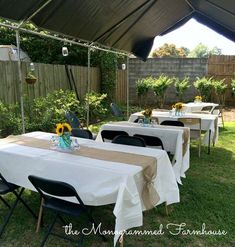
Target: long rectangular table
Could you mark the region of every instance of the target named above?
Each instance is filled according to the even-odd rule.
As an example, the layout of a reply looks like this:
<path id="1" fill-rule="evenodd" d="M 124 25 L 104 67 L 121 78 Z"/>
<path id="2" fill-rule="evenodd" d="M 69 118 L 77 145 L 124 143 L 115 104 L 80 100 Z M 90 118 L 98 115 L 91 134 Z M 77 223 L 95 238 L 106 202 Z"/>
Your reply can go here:
<path id="1" fill-rule="evenodd" d="M 98 206 L 115 203 L 114 211 L 113 212 L 116 217 L 115 231 L 119 233 L 130 228 L 143 225 L 143 218 L 142 211 L 145 210 L 141 195 L 144 183 L 142 169 L 140 166 L 131 165 L 127 163 L 122 163 L 102 160 L 61 152 L 51 149 L 45 149 L 32 147 L 11 143 L 3 143 L 0 139 L 0 171 L 8 181 L 32 190 L 34 190 L 34 188 L 28 179 L 28 175 L 33 175 L 66 182 L 74 186 L 80 196 L 86 205 Z M 179 202 L 179 190 L 170 161 L 165 151 L 138 147 L 119 145 L 108 143 L 101 143 L 85 139 L 77 138 L 78 144 L 88 147 L 103 150 L 109 150 L 142 155 L 156 158 L 157 165 L 157 174 L 154 182 L 154 186 L 160 198 L 157 204 L 158 205 L 164 202 L 168 204 Z M 25 135 L 26 136 L 50 141 L 53 134 L 42 132 L 33 132 Z M 120 235 L 121 234 L 116 234 L 114 238 L 114 245 Z M 69 198 L 70 201 L 77 202 L 74 198 Z"/>
<path id="2" fill-rule="evenodd" d="M 153 136 L 159 137 L 163 143 L 164 149 L 174 155 L 172 162 L 174 171 L 176 178 L 177 182 L 181 184 L 181 177 L 186 178 L 185 173 L 189 168 L 189 157 L 190 135 L 189 128 L 185 127 L 164 126 L 158 125 L 142 127 L 137 123 L 133 123 L 126 121 L 122 121 L 118 122 L 112 122 L 102 125 L 97 136 L 96 141 L 103 142 L 101 135 L 101 130 L 121 130 L 127 132 L 131 136 L 138 134 Z"/>
<path id="3" fill-rule="evenodd" d="M 177 120 L 180 118 L 200 118 L 201 120 L 201 129 L 205 131 L 206 131 L 206 133 L 203 139 L 203 143 L 207 145 L 210 142 L 216 143 L 218 139 L 218 133 L 219 135 L 218 128 L 218 116 L 209 114 L 205 114 L 187 113 L 185 115 L 179 116 L 175 116 L 170 114 L 170 112 L 165 112 L 153 111 L 151 116 L 158 118 L 159 124 L 164 121 L 167 120 Z M 141 112 L 138 112 L 131 115 L 128 121 L 133 122 L 140 117 L 144 117 L 143 116 Z M 193 129 L 193 126 L 187 126 L 191 129 Z"/>
<path id="4" fill-rule="evenodd" d="M 190 103 L 183 104 L 184 110 L 186 113 L 190 113 L 197 112 L 201 111 L 203 107 L 212 107 L 212 111 L 216 106 L 218 106 L 220 105 L 216 103 L 202 102 L 188 102 Z"/>

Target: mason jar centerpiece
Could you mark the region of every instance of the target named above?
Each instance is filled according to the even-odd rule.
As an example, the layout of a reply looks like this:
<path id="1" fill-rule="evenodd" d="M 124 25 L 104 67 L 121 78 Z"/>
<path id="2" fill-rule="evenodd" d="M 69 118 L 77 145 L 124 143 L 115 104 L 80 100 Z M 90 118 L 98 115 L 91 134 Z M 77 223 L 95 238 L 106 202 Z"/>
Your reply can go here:
<path id="1" fill-rule="evenodd" d="M 142 113 L 144 117 L 143 121 L 144 125 L 148 125 L 151 124 L 152 110 L 151 108 L 148 108 L 143 111 L 142 112 Z"/>
<path id="2" fill-rule="evenodd" d="M 70 125 L 68 123 L 64 123 L 62 124 L 60 123 L 56 125 L 56 132 L 59 137 L 58 143 L 58 147 L 61 149 L 67 150 L 71 149 L 72 140 L 71 139 L 71 133 L 72 129 Z"/>
<path id="3" fill-rule="evenodd" d="M 175 104 L 172 106 L 172 109 L 176 110 L 175 111 L 175 116 L 181 116 L 182 114 L 183 107 L 183 103 L 181 102 L 179 102 Z"/>

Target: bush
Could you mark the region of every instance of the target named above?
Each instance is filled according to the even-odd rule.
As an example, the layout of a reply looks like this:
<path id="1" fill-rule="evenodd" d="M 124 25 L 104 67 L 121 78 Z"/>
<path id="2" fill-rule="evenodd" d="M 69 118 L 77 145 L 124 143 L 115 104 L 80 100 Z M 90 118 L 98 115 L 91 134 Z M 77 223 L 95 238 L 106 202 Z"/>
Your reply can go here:
<path id="1" fill-rule="evenodd" d="M 9 105 L 3 104 L 0 100 L 0 135 L 1 137 L 5 137 L 11 134 L 18 134 L 22 132 L 21 125 L 21 119 L 18 105 Z"/>
<path id="2" fill-rule="evenodd" d="M 212 83 L 212 78 L 208 78 L 204 77 L 201 78 L 197 77 L 197 79 L 194 83 L 195 88 L 197 89 L 200 95 L 201 96 L 203 97 L 206 102 L 207 100 L 207 102 L 211 100 L 211 95 L 213 86 Z"/>
<path id="3" fill-rule="evenodd" d="M 213 80 L 212 83 L 217 97 L 218 101 L 219 104 L 224 105 L 225 103 L 225 95 L 227 87 L 227 84 L 224 83 L 224 79 L 222 80 Z"/>
<path id="4" fill-rule="evenodd" d="M 186 90 L 190 87 L 189 83 L 189 79 L 190 78 L 186 77 L 182 80 L 181 80 L 178 78 L 174 78 L 175 83 L 176 93 L 179 98 L 179 101 L 183 101 L 183 97 Z"/>
<path id="5" fill-rule="evenodd" d="M 84 105 L 83 109 L 87 109 L 87 104 L 89 101 L 89 109 L 90 117 L 89 115 L 90 121 L 91 123 L 95 123 L 99 121 L 105 117 L 108 111 L 107 106 L 107 101 L 106 103 L 107 98 L 107 94 L 101 94 L 94 92 L 90 92 L 92 93 L 86 94 L 85 98 Z M 84 113 L 84 119 L 86 119 L 86 110 Z"/>
<path id="6" fill-rule="evenodd" d="M 157 98 L 157 101 L 158 107 L 162 108 L 164 104 L 165 98 L 165 94 L 168 87 L 172 84 L 173 80 L 173 78 L 171 78 L 165 75 L 162 75 L 155 79 L 154 80 L 152 86 L 153 91 Z"/>
<path id="7" fill-rule="evenodd" d="M 234 78 L 231 82 L 231 86 L 232 94 L 235 98 L 235 80 Z"/>
<path id="8" fill-rule="evenodd" d="M 145 106 L 146 102 L 146 97 L 148 92 L 151 87 L 152 84 L 154 80 L 150 75 L 150 77 L 142 78 L 144 79 L 139 79 L 136 83 L 136 92 L 138 96 L 139 100 L 140 107 L 143 103 Z"/>

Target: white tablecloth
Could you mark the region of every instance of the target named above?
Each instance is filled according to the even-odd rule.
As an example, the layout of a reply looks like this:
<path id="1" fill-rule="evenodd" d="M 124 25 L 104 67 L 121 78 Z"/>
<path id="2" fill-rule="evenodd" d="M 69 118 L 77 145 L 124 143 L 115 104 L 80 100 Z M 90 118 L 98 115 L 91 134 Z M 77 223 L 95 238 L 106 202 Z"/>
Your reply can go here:
<path id="1" fill-rule="evenodd" d="M 115 207 L 113 212 L 116 217 L 115 231 L 119 232 L 134 227 L 141 226 L 143 222 L 142 210 L 144 209 L 141 198 L 141 194 L 143 181 L 141 167 L 127 164 L 112 162 L 84 157 L 56 151 L 36 148 L 14 144 L 5 144 L 0 146 L 0 171 L 8 181 L 32 190 L 34 189 L 28 178 L 29 175 L 34 175 L 56 180 L 60 180 L 71 184 L 75 188 L 85 204 L 95 206 L 115 203 Z M 157 176 L 154 184 L 160 197 L 159 203 L 165 202 L 168 204 L 179 202 L 179 192 L 172 167 L 166 152 L 152 149 L 120 145 L 108 143 L 100 143 L 90 140 L 78 138 L 78 142 L 83 145 L 108 150 L 114 150 L 151 156 L 157 158 Z M 41 132 L 33 132 L 25 135 L 36 138 L 50 140 L 52 134 Z M 116 234 L 114 240 L 114 246 L 119 236 L 120 235 Z M 77 202 L 73 197 L 70 201 Z"/>
<path id="2" fill-rule="evenodd" d="M 196 103 L 194 102 L 189 102 L 191 103 L 184 104 L 184 111 L 187 113 L 197 112 L 201 111 L 203 107 L 211 106 L 213 107 L 212 110 L 217 106 L 219 105 L 215 103 L 203 102 Z"/>
<path id="3" fill-rule="evenodd" d="M 203 140 L 203 144 L 208 144 L 209 140 L 209 130 L 211 131 L 211 135 L 210 139 L 211 143 L 214 139 L 215 143 L 216 143 L 218 139 L 218 133 L 219 135 L 218 128 L 218 118 L 216 115 L 208 114 L 206 114 L 186 113 L 185 115 L 179 117 L 179 116 L 170 115 L 170 113 L 168 112 L 163 112 L 153 111 L 152 114 L 153 117 L 157 117 L 159 121 L 159 124 L 164 121 L 167 120 L 176 120 L 179 118 L 200 118 L 201 120 L 201 129 L 205 131 L 206 131 L 206 133 Z M 140 116 L 144 116 L 139 112 L 132 114 L 129 119 L 129 122 L 133 122 Z M 193 126 L 187 126 L 191 129 L 193 129 Z"/>
<path id="4" fill-rule="evenodd" d="M 189 140 L 186 153 L 183 156 L 183 150 L 182 146 L 183 142 L 183 132 L 186 127 L 173 127 L 157 125 L 153 127 L 142 127 L 137 123 L 133 123 L 125 121 L 119 122 L 111 122 L 107 124 L 102 125 L 95 141 L 103 142 L 101 135 L 101 130 L 122 130 L 127 132 L 131 137 L 135 134 L 139 134 L 159 137 L 162 140 L 164 148 L 167 152 L 171 152 L 174 156 L 173 161 L 173 168 L 176 178 L 177 182 L 181 183 L 181 177 L 185 177 L 185 173 L 189 167 L 189 150 L 190 138 Z"/>

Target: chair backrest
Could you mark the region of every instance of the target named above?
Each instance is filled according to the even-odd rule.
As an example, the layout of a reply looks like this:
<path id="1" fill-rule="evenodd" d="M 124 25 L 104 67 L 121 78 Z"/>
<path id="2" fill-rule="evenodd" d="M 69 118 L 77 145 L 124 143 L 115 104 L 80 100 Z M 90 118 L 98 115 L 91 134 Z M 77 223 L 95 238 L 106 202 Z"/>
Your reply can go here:
<path id="1" fill-rule="evenodd" d="M 179 118 L 179 122 L 180 120 L 183 124 L 184 122 L 184 126 L 189 127 L 191 128 L 189 129 L 197 130 L 201 131 L 201 119 L 199 118 Z"/>
<path id="2" fill-rule="evenodd" d="M 86 129 L 82 129 L 74 128 L 72 130 L 72 136 L 83 138 L 88 139 L 93 139 L 93 136 L 90 130 Z"/>
<path id="3" fill-rule="evenodd" d="M 211 114 L 221 116 L 222 114 L 222 107 L 220 106 L 215 106 L 211 112 Z"/>
<path id="4" fill-rule="evenodd" d="M 177 126 L 182 127 L 184 127 L 184 123 L 179 120 L 178 121 L 174 120 L 166 120 L 160 123 L 160 125 Z"/>
<path id="5" fill-rule="evenodd" d="M 145 118 L 140 116 L 134 120 L 134 123 L 138 123 L 139 119 L 143 119 Z"/>
<path id="6" fill-rule="evenodd" d="M 144 139 L 137 137 L 133 136 L 119 135 L 120 136 L 116 136 L 112 141 L 112 143 L 127 145 L 137 146 L 141 147 L 145 147 L 146 146 L 145 143 Z"/>
<path id="7" fill-rule="evenodd" d="M 0 172 L 0 182 L 5 185 L 9 187 L 10 187 L 10 185 L 6 180 Z"/>
<path id="8" fill-rule="evenodd" d="M 76 197 L 79 202 L 79 204 L 84 206 L 84 204 L 74 188 L 74 187 L 67 183 L 59 181 L 47 179 L 44 178 L 31 175 L 27 177 L 28 178 L 35 188 L 44 199 L 48 198 L 47 197 L 45 194 L 45 193 L 51 196 L 60 197 Z"/>
<path id="9" fill-rule="evenodd" d="M 109 140 L 113 140 L 116 136 L 120 135 L 124 135 L 128 136 L 128 133 L 124 131 L 112 130 L 102 130 L 101 132 L 101 136 L 104 143 L 105 139 Z"/>
<path id="10" fill-rule="evenodd" d="M 201 111 L 204 112 L 202 111 L 211 112 L 213 108 L 213 106 L 204 106 L 205 107 L 202 107 Z"/>
<path id="11" fill-rule="evenodd" d="M 123 113 L 121 111 L 115 103 L 111 103 L 110 105 L 112 112 L 113 115 L 117 117 L 123 117 Z"/>
<path id="12" fill-rule="evenodd" d="M 137 137 L 141 137 L 140 138 L 144 139 L 146 146 L 159 146 L 163 149 L 161 150 L 164 150 L 164 147 L 162 142 L 160 138 L 155 136 L 151 136 L 145 135 L 136 134 L 133 136 Z"/>
<path id="13" fill-rule="evenodd" d="M 81 122 L 80 121 L 73 112 L 65 112 L 65 116 L 67 120 L 68 121 L 72 128 L 82 128 Z"/>
<path id="14" fill-rule="evenodd" d="M 151 117 L 151 121 L 155 121 L 156 124 L 159 124 L 159 121 L 157 117 Z M 139 116 L 138 118 L 134 120 L 134 123 L 138 123 L 140 119 L 144 119 L 144 117 Z"/>

